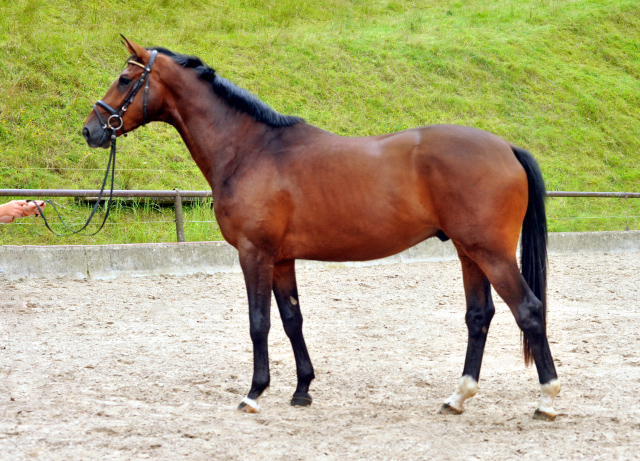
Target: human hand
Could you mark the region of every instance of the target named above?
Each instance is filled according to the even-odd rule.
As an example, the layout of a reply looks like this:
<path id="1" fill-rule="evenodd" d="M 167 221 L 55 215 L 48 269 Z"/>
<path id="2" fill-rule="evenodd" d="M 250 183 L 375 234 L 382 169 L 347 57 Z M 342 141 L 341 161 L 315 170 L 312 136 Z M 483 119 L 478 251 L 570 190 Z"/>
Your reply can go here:
<path id="1" fill-rule="evenodd" d="M 30 216 L 32 215 L 39 216 L 40 214 L 37 207 L 36 208 L 36 203 L 42 210 L 46 205 L 47 204 L 43 201 L 28 201 L 23 216 Z"/>
<path id="2" fill-rule="evenodd" d="M 13 222 L 15 218 L 19 218 L 34 215 L 40 215 L 34 201 L 28 202 L 25 200 L 15 200 L 4 204 L 0 205 L 0 222 L 5 223 L 9 223 Z M 41 209 L 46 205 L 44 201 L 39 201 L 38 205 Z"/>

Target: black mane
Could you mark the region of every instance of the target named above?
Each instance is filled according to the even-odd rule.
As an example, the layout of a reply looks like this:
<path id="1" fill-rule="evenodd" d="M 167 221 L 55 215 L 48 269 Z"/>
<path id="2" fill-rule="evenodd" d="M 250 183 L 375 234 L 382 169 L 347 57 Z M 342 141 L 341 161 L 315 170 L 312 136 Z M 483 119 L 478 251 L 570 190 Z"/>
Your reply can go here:
<path id="1" fill-rule="evenodd" d="M 212 84 L 213 91 L 224 101 L 230 106 L 251 116 L 255 120 L 266 124 L 273 127 L 283 127 L 290 126 L 303 121 L 302 118 L 280 114 L 261 101 L 256 97 L 247 91 L 237 86 L 216 74 L 215 70 L 207 65 L 199 58 L 175 53 L 163 47 L 150 48 L 170 57 L 177 63 L 186 68 L 194 69 L 202 79 Z"/>

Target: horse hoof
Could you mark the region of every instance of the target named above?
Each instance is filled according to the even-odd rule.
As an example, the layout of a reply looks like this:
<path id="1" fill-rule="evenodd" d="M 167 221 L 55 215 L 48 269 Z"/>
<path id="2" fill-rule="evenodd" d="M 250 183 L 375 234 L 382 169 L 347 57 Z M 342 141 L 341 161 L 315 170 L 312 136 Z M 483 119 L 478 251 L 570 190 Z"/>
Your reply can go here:
<path id="1" fill-rule="evenodd" d="M 259 408 L 256 402 L 250 399 L 246 398 L 239 404 L 239 405 L 237 409 L 238 412 L 244 413 L 255 414 L 259 413 Z"/>
<path id="2" fill-rule="evenodd" d="M 537 409 L 534 413 L 533 418 L 534 420 L 547 421 L 553 421 L 555 420 L 557 415 L 538 410 Z"/>
<path id="3" fill-rule="evenodd" d="M 312 400 L 311 395 L 308 394 L 304 395 L 300 395 L 298 396 L 294 395 L 291 401 L 291 406 L 309 406 L 312 404 Z"/>
<path id="4" fill-rule="evenodd" d="M 462 412 L 462 410 L 459 410 L 445 403 L 441 407 L 438 413 L 440 414 L 447 415 L 460 415 Z"/>

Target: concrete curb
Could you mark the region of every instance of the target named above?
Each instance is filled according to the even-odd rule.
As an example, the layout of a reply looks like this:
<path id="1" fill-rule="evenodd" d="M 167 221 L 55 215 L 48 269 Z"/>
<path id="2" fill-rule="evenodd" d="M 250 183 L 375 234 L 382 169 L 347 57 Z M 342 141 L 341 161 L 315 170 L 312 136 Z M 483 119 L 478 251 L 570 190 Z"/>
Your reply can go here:
<path id="1" fill-rule="evenodd" d="M 0 246 L 0 276 L 10 279 L 71 277 L 75 278 L 106 279 L 124 276 L 175 275 L 240 271 L 237 251 L 225 242 L 195 242 L 189 243 L 100 245 L 22 246 Z M 640 231 L 573 233 L 549 233 L 549 254 L 640 252 Z M 351 266 L 356 267 L 382 264 L 405 263 L 428 261 L 440 261 L 457 259 L 457 253 L 450 241 L 443 243 L 436 239 L 430 239 L 397 255 L 379 260 L 362 262 L 334 263 L 311 261 L 298 261 L 297 267 Z"/>

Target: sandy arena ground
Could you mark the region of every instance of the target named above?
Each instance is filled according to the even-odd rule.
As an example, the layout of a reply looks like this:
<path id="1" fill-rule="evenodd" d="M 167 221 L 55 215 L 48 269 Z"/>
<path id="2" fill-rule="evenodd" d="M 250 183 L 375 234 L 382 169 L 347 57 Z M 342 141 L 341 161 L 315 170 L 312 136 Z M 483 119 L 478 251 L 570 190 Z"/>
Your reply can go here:
<path id="1" fill-rule="evenodd" d="M 0 281 L 0 432 L 0 459 L 86 460 L 101 459 L 232 460 L 475 459 L 640 459 L 640 253 L 554 256 L 550 259 L 549 337 L 563 389 L 556 402 L 558 418 L 553 424 L 531 420 L 540 395 L 536 372 L 523 366 L 517 325 L 507 307 L 495 297 L 497 310 L 489 335 L 478 395 L 467 403 L 465 413 L 457 417 L 436 415 L 441 402 L 453 392 L 462 370 L 466 341 L 465 310 L 460 268 L 458 261 L 391 265 L 360 268 L 331 267 L 298 269 L 298 282 L 307 342 L 317 377 L 310 389 L 315 402 L 308 409 L 288 406 L 295 386 L 294 358 L 273 303 L 270 347 L 272 384 L 260 401 L 262 409 L 259 415 L 238 414 L 234 410 L 251 385 L 252 358 L 244 286 L 241 274 L 130 278 L 109 281 L 55 280 Z"/>

